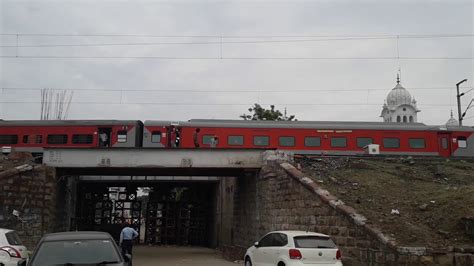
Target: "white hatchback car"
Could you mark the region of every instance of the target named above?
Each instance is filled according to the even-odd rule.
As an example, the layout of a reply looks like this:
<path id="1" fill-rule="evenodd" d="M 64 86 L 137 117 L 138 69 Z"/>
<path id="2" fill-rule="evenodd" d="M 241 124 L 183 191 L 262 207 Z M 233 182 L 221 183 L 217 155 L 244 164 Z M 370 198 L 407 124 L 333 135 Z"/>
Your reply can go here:
<path id="1" fill-rule="evenodd" d="M 28 257 L 28 252 L 26 247 L 22 244 L 20 239 L 17 233 L 13 230 L 0 228 L 0 266 L 22 266 L 26 264 Z"/>
<path id="2" fill-rule="evenodd" d="M 313 232 L 297 231 L 275 231 L 267 234 L 258 242 L 247 250 L 244 260 L 246 266 L 311 266 L 323 265 L 326 266 L 342 266 L 341 257 L 341 253 L 335 244 L 328 235 Z"/>

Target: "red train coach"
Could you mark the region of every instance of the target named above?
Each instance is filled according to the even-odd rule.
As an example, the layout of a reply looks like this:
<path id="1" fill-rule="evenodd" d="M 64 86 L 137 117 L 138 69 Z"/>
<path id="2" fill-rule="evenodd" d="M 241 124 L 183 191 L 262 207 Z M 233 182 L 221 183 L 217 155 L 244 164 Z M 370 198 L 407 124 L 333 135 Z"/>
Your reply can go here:
<path id="1" fill-rule="evenodd" d="M 253 121 L 231 120 L 192 120 L 185 122 L 155 121 L 144 121 L 143 147 L 167 147 L 198 148 L 215 146 L 217 148 L 268 148 L 294 151 L 299 154 L 319 154 L 350 155 L 363 154 L 366 146 L 370 144 L 379 144 L 380 154 L 389 155 L 406 155 L 474 157 L 474 129 L 470 127 L 460 127 L 430 126 L 420 123 L 403 124 L 371 122 L 320 122 L 298 121 Z"/>
<path id="2" fill-rule="evenodd" d="M 99 120 L 36 121 L 0 121 L 0 148 L 7 147 L 20 151 L 41 152 L 46 147 L 77 147 L 82 148 L 107 147 L 144 147 L 167 148 L 173 147 L 192 148 L 214 147 L 219 148 L 253 148 L 290 150 L 300 154 L 329 154 L 354 155 L 364 153 L 364 147 L 370 144 L 379 144 L 380 154 L 391 155 L 421 155 L 467 157 L 474 157 L 474 127 L 459 127 L 429 126 L 420 123 L 394 124 L 371 122 L 319 122 L 299 121 L 295 122 L 281 121 L 204 120 L 192 120 L 184 122 L 158 121 L 146 121 L 144 126 L 141 121 Z"/>
<path id="3" fill-rule="evenodd" d="M 27 151 L 35 153 L 43 152 L 43 148 L 54 147 L 93 148 L 97 147 L 141 147 L 143 125 L 141 121 L 97 120 L 62 120 L 40 121 L 27 120 L 7 121 L 0 120 L 0 147 L 10 147 L 16 151 Z"/>

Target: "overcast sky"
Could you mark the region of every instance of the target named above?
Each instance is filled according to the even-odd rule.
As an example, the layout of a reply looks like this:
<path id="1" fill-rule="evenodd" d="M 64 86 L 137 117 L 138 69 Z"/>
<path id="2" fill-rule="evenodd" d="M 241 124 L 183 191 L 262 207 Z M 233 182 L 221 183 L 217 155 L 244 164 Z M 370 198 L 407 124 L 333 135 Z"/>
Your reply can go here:
<path id="1" fill-rule="evenodd" d="M 353 1 L 124 1 L 9 1 L 1 0 L 1 30 L 0 119 L 40 119 L 40 88 L 69 89 L 74 91 L 69 119 L 187 120 L 194 118 L 236 119 L 254 103 L 273 104 L 282 111 L 285 107 L 300 120 L 378 121 L 384 99 L 396 83 L 396 74 L 401 66 L 402 83 L 417 100 L 419 109 L 418 121 L 428 124 L 443 124 L 448 120 L 451 107 L 457 115 L 455 84 L 466 77 L 465 92 L 474 86 L 473 1 Z M 17 33 L 19 46 L 97 44 L 103 46 L 4 47 L 17 45 Z M 465 125 L 474 125 L 474 107 L 466 115 Z M 470 92 L 462 98 L 465 109 L 474 94 Z M 406 38 L 408 35 L 424 35 L 424 38 Z M 426 37 L 445 34 L 462 36 Z"/>

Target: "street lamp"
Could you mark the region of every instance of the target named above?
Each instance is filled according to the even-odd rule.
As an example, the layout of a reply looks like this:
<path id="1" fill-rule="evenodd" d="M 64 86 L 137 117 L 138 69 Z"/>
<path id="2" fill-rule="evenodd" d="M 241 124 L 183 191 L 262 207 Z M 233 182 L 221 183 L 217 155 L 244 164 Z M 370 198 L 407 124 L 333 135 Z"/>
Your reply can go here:
<path id="1" fill-rule="evenodd" d="M 458 110 L 459 126 L 462 126 L 462 118 L 463 118 L 461 114 L 461 103 L 460 99 L 462 95 L 460 95 L 459 90 L 459 85 L 467 81 L 467 79 L 463 79 L 463 80 L 459 82 L 456 84 L 457 90 L 457 98 Z"/>

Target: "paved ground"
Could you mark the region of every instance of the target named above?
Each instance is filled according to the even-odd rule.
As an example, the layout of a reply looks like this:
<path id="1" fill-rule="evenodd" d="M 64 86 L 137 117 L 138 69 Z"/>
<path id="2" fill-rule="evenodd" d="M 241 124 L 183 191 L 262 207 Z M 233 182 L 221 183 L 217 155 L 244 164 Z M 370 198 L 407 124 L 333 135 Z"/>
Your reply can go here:
<path id="1" fill-rule="evenodd" d="M 234 266 L 241 265 L 224 260 L 220 254 L 216 250 L 204 248 L 184 247 L 168 247 L 134 246 L 133 255 L 134 253 L 134 258 L 133 265 L 136 266 L 190 266 Z"/>

